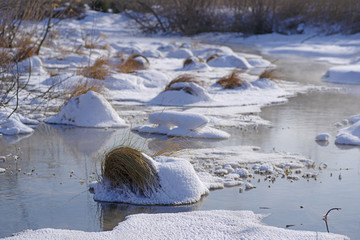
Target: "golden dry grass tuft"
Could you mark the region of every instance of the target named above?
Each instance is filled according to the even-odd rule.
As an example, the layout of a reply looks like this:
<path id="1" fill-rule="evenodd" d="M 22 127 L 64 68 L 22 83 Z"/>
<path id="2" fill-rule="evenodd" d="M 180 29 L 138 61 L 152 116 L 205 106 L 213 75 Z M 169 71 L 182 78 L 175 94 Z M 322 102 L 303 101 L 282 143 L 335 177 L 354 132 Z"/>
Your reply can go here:
<path id="1" fill-rule="evenodd" d="M 173 88 L 172 85 L 176 83 L 185 82 L 185 83 L 190 82 L 200 85 L 202 85 L 200 81 L 198 81 L 196 76 L 191 74 L 184 74 L 180 75 L 174 79 L 166 86 L 165 91 L 172 90 L 179 90 L 181 89 Z"/>
<path id="2" fill-rule="evenodd" d="M 219 54 L 214 54 L 210 56 L 206 59 L 206 62 L 208 62 L 220 56 Z"/>
<path id="3" fill-rule="evenodd" d="M 183 63 L 183 67 L 186 67 L 187 65 L 195 63 L 196 59 L 200 62 L 204 62 L 205 61 L 201 58 L 197 57 L 190 57 L 186 59 L 185 59 Z"/>
<path id="4" fill-rule="evenodd" d="M 79 95 L 85 94 L 90 91 L 93 91 L 102 94 L 104 94 L 105 88 L 104 84 L 102 82 L 94 80 L 80 80 L 80 81 L 69 88 L 66 92 L 67 97 L 65 98 L 65 102 L 66 101 L 74 97 L 81 96 Z"/>
<path id="5" fill-rule="evenodd" d="M 130 147 L 119 146 L 113 149 L 105 155 L 105 158 L 102 164 L 102 177 L 107 180 L 111 183 L 112 187 L 126 187 L 130 189 L 133 193 L 139 193 L 147 197 L 151 196 L 151 194 L 155 192 L 160 187 L 158 175 L 155 168 L 150 161 L 139 151 Z"/>
<path id="6" fill-rule="evenodd" d="M 126 73 L 131 73 L 135 72 L 139 70 L 143 70 L 148 68 L 150 63 L 148 59 L 144 56 L 139 54 L 133 54 L 125 60 L 122 60 L 118 66 L 117 67 L 119 71 L 119 72 Z"/>
<path id="7" fill-rule="evenodd" d="M 95 79 L 100 80 L 104 80 L 106 76 L 108 76 L 110 75 L 110 71 L 109 66 L 108 67 L 109 62 L 107 59 L 103 58 L 98 58 L 94 63 L 94 64 L 83 68 L 78 71 L 78 74 L 86 77 Z"/>
<path id="8" fill-rule="evenodd" d="M 276 69 L 266 69 L 266 70 L 262 72 L 259 76 L 259 79 L 263 79 L 264 78 L 269 79 L 271 80 L 276 78 Z"/>
<path id="9" fill-rule="evenodd" d="M 215 83 L 221 84 L 220 85 L 225 89 L 233 89 L 239 87 L 240 87 L 246 83 L 246 80 L 242 79 L 239 74 L 243 71 L 236 69 L 235 69 L 228 75 L 223 77 Z"/>

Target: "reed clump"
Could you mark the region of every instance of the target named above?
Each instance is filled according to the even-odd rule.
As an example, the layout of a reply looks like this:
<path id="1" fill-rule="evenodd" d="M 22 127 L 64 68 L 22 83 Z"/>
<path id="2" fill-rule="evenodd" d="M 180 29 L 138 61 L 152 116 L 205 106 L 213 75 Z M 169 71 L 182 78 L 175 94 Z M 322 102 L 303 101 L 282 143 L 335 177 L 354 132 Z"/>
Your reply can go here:
<path id="1" fill-rule="evenodd" d="M 216 82 L 216 83 L 221 85 L 223 89 L 232 89 L 243 86 L 245 83 L 246 85 L 246 80 L 242 79 L 240 75 L 240 73 L 243 71 L 235 69 L 237 70 L 233 70 L 229 75 L 223 77 Z"/>
<path id="2" fill-rule="evenodd" d="M 136 194 L 141 194 L 147 197 L 151 196 L 160 187 L 158 174 L 155 168 L 147 157 L 145 157 L 143 153 L 135 149 L 130 147 L 121 146 L 113 149 L 106 154 L 102 166 L 102 177 L 110 182 L 111 186 L 115 188 L 119 187 L 123 187 L 127 188 Z"/>
<path id="3" fill-rule="evenodd" d="M 110 75 L 109 65 L 108 67 L 109 62 L 107 59 L 103 58 L 98 58 L 94 63 L 94 64 L 83 68 L 78 71 L 78 74 L 89 78 L 100 80 L 104 80 L 105 78 L 106 77 Z"/>

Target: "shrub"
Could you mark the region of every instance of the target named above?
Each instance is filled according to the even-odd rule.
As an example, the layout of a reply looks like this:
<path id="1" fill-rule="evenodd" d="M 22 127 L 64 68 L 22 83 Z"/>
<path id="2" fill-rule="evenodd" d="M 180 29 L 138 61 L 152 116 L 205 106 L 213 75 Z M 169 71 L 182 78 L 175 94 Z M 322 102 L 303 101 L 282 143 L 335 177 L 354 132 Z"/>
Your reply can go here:
<path id="1" fill-rule="evenodd" d="M 259 79 L 265 78 L 270 79 L 274 79 L 275 77 L 276 70 L 274 69 L 265 69 L 265 71 L 264 71 L 259 75 Z"/>
<path id="2" fill-rule="evenodd" d="M 160 187 L 159 183 L 159 179 L 155 168 L 147 157 L 146 157 L 139 151 L 129 147 L 120 146 L 113 149 L 105 155 L 105 158 L 102 164 L 102 177 L 110 182 L 112 187 L 125 187 L 129 189 L 134 193 L 139 193 L 145 196 L 149 197 L 153 193 Z"/>
<path id="3" fill-rule="evenodd" d="M 92 80 L 86 79 L 88 80 L 81 80 L 77 83 L 71 86 L 66 92 L 68 96 L 65 98 L 65 102 L 70 99 L 87 93 L 87 92 L 92 91 L 102 94 L 104 93 L 105 87 L 103 83 L 96 80 Z"/>
<path id="4" fill-rule="evenodd" d="M 228 75 L 223 77 L 215 83 L 222 85 L 221 86 L 225 89 L 232 89 L 243 86 L 246 82 L 246 80 L 243 80 L 240 76 L 241 70 L 240 70 L 234 69 L 231 74 Z"/>
<path id="5" fill-rule="evenodd" d="M 109 76 L 110 74 L 108 65 L 109 63 L 107 59 L 102 58 L 98 58 L 94 63 L 93 65 L 85 67 L 78 71 L 78 74 L 82 75 L 86 77 L 100 80 L 104 80 L 106 76 Z"/>

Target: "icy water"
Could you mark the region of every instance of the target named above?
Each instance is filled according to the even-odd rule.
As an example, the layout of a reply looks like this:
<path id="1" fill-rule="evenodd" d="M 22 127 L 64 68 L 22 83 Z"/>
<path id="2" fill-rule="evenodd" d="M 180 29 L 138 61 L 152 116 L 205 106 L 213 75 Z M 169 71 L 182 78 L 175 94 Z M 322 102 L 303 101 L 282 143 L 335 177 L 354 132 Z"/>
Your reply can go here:
<path id="1" fill-rule="evenodd" d="M 205 147 L 235 145 L 253 145 L 260 146 L 264 152 L 277 151 L 284 151 L 302 154 L 311 158 L 319 165 L 324 162 L 328 167 L 320 171 L 317 179 L 302 179 L 292 182 L 285 179 L 278 179 L 273 183 L 264 180 L 264 176 L 256 176 L 254 183 L 256 189 L 240 193 L 237 187 L 214 191 L 197 204 L 176 207 L 166 206 L 135 206 L 123 204 L 111 204 L 95 203 L 87 186 L 88 182 L 96 179 L 99 160 L 104 150 L 121 143 L 125 143 L 130 138 L 132 143 L 145 148 L 150 144 L 137 134 L 130 133 L 128 129 L 92 129 L 52 126 L 41 124 L 32 136 L 12 137 L 1 136 L 0 141 L 0 155 L 12 154 L 4 162 L 0 162 L 0 167 L 8 169 L 5 173 L 0 174 L 0 237 L 5 237 L 25 229 L 52 228 L 74 229 L 88 231 L 110 230 L 129 214 L 142 213 L 174 212 L 217 209 L 248 210 L 269 215 L 262 221 L 267 224 L 284 228 L 317 231 L 327 231 L 322 216 L 331 208 L 335 207 L 343 209 L 329 213 L 328 222 L 330 232 L 348 235 L 353 239 L 360 239 L 360 209 L 359 205 L 360 193 L 360 148 L 339 146 L 333 144 L 337 129 L 334 124 L 352 115 L 360 113 L 360 87 L 349 86 L 349 93 L 337 92 L 321 92 L 315 91 L 292 98 L 288 103 L 264 108 L 261 117 L 272 122 L 273 126 L 244 130 L 231 129 L 232 137 L 225 141 L 205 141 L 193 142 L 194 145 Z M 305 59 L 281 59 L 277 64 L 283 69 L 282 74 L 291 80 L 320 85 L 325 85 L 319 80 L 328 65 L 321 63 L 314 63 Z M 315 135 L 326 131 L 332 135 L 328 145 L 314 142 Z M 300 66 L 306 71 L 298 71 Z"/>

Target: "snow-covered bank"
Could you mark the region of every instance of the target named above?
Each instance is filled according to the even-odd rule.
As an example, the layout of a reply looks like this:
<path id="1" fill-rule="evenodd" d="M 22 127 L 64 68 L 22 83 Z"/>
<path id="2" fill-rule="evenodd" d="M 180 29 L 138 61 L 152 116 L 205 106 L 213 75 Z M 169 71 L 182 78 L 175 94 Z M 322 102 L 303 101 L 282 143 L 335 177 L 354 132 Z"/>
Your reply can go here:
<path id="1" fill-rule="evenodd" d="M 6 239 L 10 240 L 33 239 L 41 240 L 50 239 L 84 239 L 88 240 L 103 239 L 206 239 L 245 239 L 268 240 L 287 239 L 291 240 L 300 239 L 325 239 L 329 240 L 342 239 L 350 239 L 345 236 L 329 233 L 290 230 L 268 226 L 261 223 L 262 216 L 249 211 L 196 211 L 187 213 L 147 214 L 139 214 L 130 216 L 111 231 L 99 232 L 87 232 L 71 230 L 46 229 L 32 230 L 28 230 Z"/>
<path id="2" fill-rule="evenodd" d="M 338 134 L 336 137 L 335 143 L 339 144 L 352 145 L 360 145 L 360 114 L 358 115 L 356 115 L 349 118 L 349 122 L 353 123 L 352 124 L 351 126 L 340 129 Z"/>

